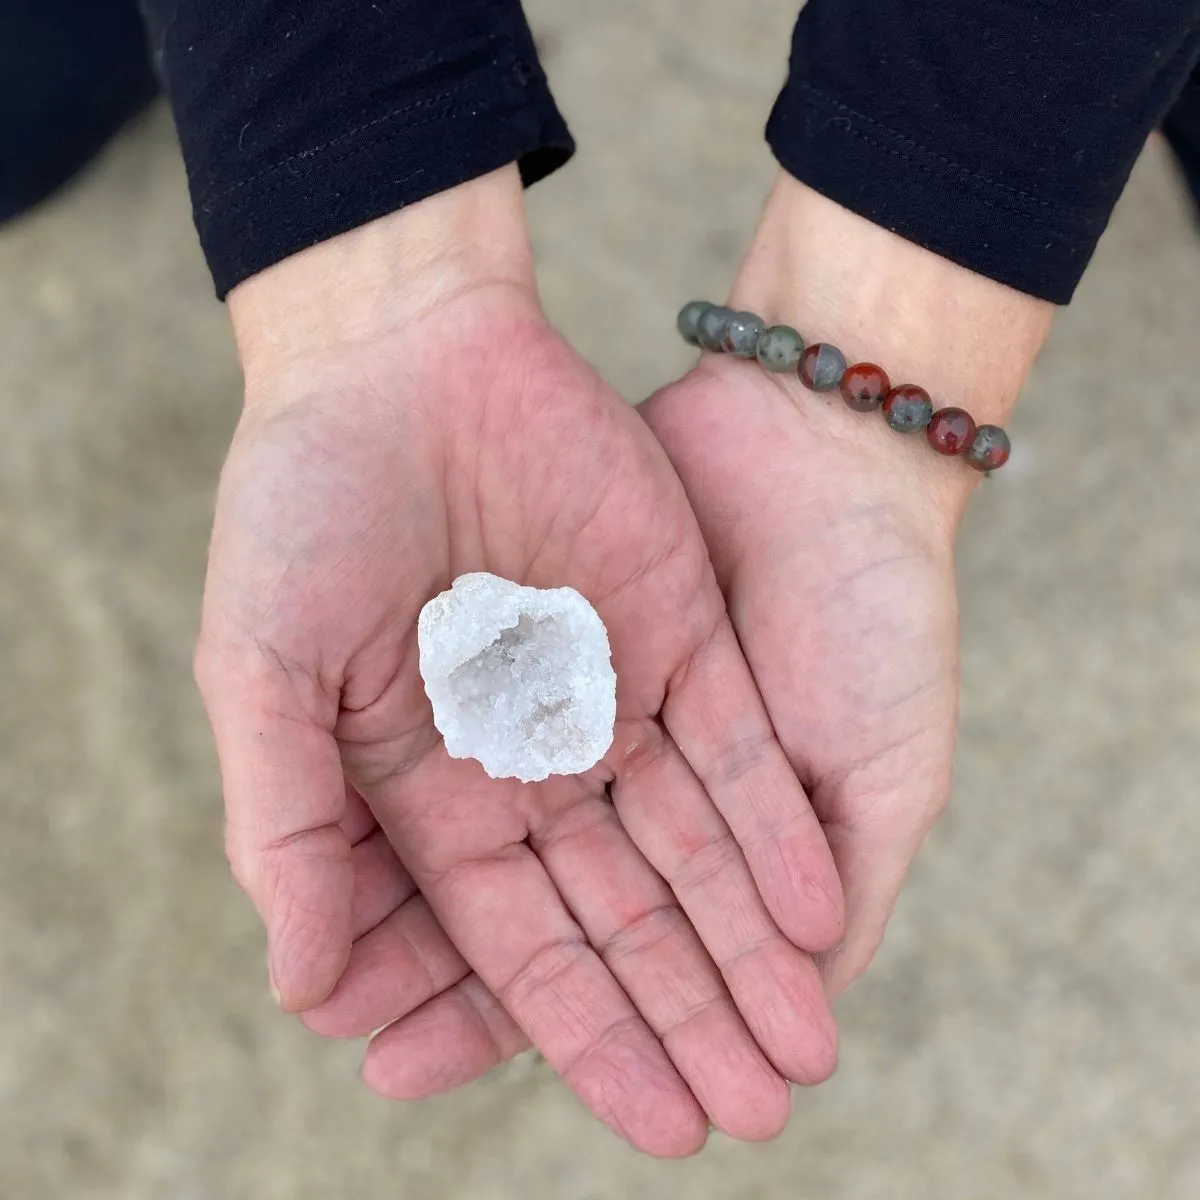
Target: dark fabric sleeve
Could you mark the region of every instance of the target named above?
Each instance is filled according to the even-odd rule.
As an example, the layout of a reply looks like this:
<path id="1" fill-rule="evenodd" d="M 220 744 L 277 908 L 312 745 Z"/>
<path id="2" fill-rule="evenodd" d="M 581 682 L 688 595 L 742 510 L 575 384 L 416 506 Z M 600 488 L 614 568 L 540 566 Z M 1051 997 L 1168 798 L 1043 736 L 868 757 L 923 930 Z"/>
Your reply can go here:
<path id="1" fill-rule="evenodd" d="M 1163 131 L 1173 151 L 1183 177 L 1191 193 L 1194 217 L 1200 225 L 1200 66 L 1198 64 L 1163 123 Z"/>
<path id="2" fill-rule="evenodd" d="M 564 164 L 574 151 L 573 141 L 551 97 L 519 0 L 142 0 L 156 63 L 172 103 L 186 163 L 197 229 L 220 297 L 238 282 L 290 254 L 409 204 L 515 161 L 528 185 Z"/>
<path id="3" fill-rule="evenodd" d="M 1163 121 L 1200 56 L 1200 0 L 808 0 L 794 32 L 789 78 L 770 118 L 767 138 L 786 171 L 848 209 L 978 273 L 1056 303 L 1069 302 L 1146 138 Z"/>

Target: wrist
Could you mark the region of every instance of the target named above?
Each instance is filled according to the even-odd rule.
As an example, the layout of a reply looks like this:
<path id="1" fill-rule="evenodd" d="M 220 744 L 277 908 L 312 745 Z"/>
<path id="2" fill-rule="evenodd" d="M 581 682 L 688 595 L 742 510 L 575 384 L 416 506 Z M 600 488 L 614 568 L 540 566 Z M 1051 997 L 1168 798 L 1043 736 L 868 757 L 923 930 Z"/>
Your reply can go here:
<path id="1" fill-rule="evenodd" d="M 522 186 L 515 165 L 438 194 L 297 253 L 244 281 L 229 293 L 228 305 L 243 369 L 249 378 L 345 345 L 371 341 L 402 328 L 470 290 L 500 285 L 536 292 L 532 258 L 524 217 Z"/>
<path id="2" fill-rule="evenodd" d="M 851 362 L 877 362 L 895 384 L 914 383 L 928 390 L 937 408 L 953 405 L 967 409 L 978 423 L 1005 424 L 1055 315 L 1054 306 L 968 271 L 855 215 L 782 173 L 766 202 L 755 237 L 737 275 L 729 306 L 754 311 L 769 322 L 794 325 L 808 341 L 832 342 Z M 897 435 L 883 424 L 833 404 L 821 418 L 831 423 L 831 435 L 858 443 L 864 456 L 884 455 L 902 463 L 933 491 L 920 487 L 913 492 L 925 504 L 930 496 L 955 525 L 980 476 L 960 461 L 932 454 L 922 435 Z"/>

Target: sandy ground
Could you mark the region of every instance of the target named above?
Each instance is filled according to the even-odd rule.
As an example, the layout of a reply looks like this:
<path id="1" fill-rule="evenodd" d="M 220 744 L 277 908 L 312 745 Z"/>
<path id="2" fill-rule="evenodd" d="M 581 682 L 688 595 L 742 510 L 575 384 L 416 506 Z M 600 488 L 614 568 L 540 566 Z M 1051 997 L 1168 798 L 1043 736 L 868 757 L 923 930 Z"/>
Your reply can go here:
<path id="1" fill-rule="evenodd" d="M 355 1077 L 360 1046 L 323 1043 L 272 1010 L 263 975 L 260 929 L 223 865 L 214 759 L 188 673 L 212 491 L 238 404 L 238 370 L 192 234 L 170 123 L 161 111 L 131 130 L 68 195 L 0 236 L 0 1193 L 3 1200 L 289 1200 L 338 1197 L 457 1200 L 820 1197 L 824 1200 L 1185 1200 L 1200 1196 L 1200 871 L 1200 417 L 1200 245 L 1161 147 L 1148 149 L 1077 301 L 1061 318 L 1015 423 L 1019 456 L 979 497 L 961 541 L 965 668 L 962 742 L 955 803 L 921 859 L 876 969 L 844 1002 L 841 1070 L 829 1085 L 800 1096 L 790 1130 L 768 1148 L 714 1141 L 699 1158 L 673 1166 L 638 1157 L 590 1120 L 541 1064 L 527 1059 L 458 1094 L 416 1106 L 390 1105 L 367 1094 Z M 530 198 L 548 305 L 555 319 L 632 399 L 687 363 L 670 325 L 681 298 L 723 291 L 772 169 L 759 132 L 782 71 L 791 5 L 770 0 L 540 1 L 530 6 L 558 92 L 585 150 L 579 162 Z"/>

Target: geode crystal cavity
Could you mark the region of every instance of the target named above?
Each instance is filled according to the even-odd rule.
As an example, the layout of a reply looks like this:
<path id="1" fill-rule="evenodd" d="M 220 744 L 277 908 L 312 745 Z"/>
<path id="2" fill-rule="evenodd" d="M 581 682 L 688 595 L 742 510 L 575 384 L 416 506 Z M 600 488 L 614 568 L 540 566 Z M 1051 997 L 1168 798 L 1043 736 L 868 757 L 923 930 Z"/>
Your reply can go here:
<path id="1" fill-rule="evenodd" d="M 438 728 L 452 757 L 477 759 L 492 778 L 515 778 L 528 782 L 590 770 L 607 751 L 614 736 L 616 682 L 606 631 L 600 617 L 584 597 L 569 587 L 544 590 L 522 586 L 488 573 L 470 573 L 455 579 L 452 588 L 427 602 L 418 621 L 419 668 Z"/>

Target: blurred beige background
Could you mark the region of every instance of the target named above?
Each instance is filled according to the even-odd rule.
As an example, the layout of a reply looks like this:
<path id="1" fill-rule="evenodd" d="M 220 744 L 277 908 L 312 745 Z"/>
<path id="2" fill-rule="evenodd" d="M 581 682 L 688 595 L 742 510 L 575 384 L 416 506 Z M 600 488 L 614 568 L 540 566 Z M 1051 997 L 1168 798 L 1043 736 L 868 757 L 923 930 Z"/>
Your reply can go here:
<path id="1" fill-rule="evenodd" d="M 1076 303 L 1061 318 L 1015 423 L 1019 454 L 981 494 L 963 534 L 964 714 L 956 802 L 920 861 L 876 969 L 843 1003 L 843 1063 L 831 1084 L 799 1097 L 791 1129 L 770 1147 L 746 1148 L 716 1138 L 699 1159 L 668 1165 L 637 1157 L 590 1120 L 542 1066 L 527 1059 L 456 1095 L 409 1107 L 370 1097 L 356 1080 L 359 1046 L 323 1043 L 271 1009 L 256 918 L 226 876 L 213 755 L 188 673 L 212 491 L 240 398 L 231 342 L 196 247 L 169 118 L 161 110 L 132 129 L 68 195 L 0 235 L 0 1190 L 3 1200 L 313 1200 L 336 1197 L 456 1200 L 820 1197 L 824 1200 L 1186 1200 L 1200 1196 L 1200 402 L 1200 243 L 1162 148 L 1149 147 Z M 582 144 L 581 159 L 530 197 L 548 307 L 559 324 L 634 399 L 687 363 L 671 324 L 683 298 L 723 293 L 773 167 L 759 133 L 782 73 L 793 6 L 780 0 L 537 0 L 529 5 L 558 94 Z"/>

